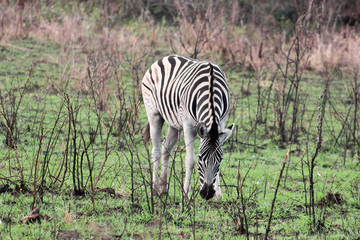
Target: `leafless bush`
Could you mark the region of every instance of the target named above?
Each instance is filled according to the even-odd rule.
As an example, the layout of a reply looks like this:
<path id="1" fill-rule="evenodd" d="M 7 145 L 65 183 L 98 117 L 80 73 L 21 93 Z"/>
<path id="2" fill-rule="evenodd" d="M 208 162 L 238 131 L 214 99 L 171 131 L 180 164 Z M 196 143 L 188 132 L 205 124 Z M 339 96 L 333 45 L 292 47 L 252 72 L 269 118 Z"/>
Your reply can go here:
<path id="1" fill-rule="evenodd" d="M 359 129 L 359 121 L 360 101 L 360 91 L 359 74 L 359 70 L 357 67 L 355 70 L 354 68 L 353 79 L 353 89 L 352 87 L 353 93 L 353 98 L 355 103 L 354 106 L 355 110 L 353 115 L 353 119 L 352 126 L 353 124 L 352 133 L 352 139 L 354 144 L 357 148 L 356 152 L 358 157 L 358 161 L 360 164 L 360 148 Z"/>
<path id="2" fill-rule="evenodd" d="M 132 82 L 128 82 L 127 85 L 131 85 L 131 91 L 121 94 L 118 100 L 122 110 L 119 121 L 119 129 L 121 126 L 121 133 L 119 132 L 119 141 L 123 143 L 124 150 L 129 151 L 130 155 L 125 155 L 128 166 L 130 169 L 130 198 L 133 206 L 136 206 L 136 202 L 143 192 L 145 192 L 146 201 L 149 212 L 155 213 L 155 196 L 151 194 L 152 178 L 152 166 L 149 149 L 147 147 L 145 155 L 139 150 L 139 146 L 145 143 L 141 136 L 143 125 L 139 116 L 141 104 L 141 79 L 152 58 L 148 54 L 147 52 L 142 52 L 137 49 L 136 45 L 132 45 L 131 54 L 123 54 L 122 66 L 126 65 L 124 74 L 131 76 Z M 140 188 L 142 192 L 136 191 Z M 145 164 L 142 159 L 146 159 Z"/>
<path id="3" fill-rule="evenodd" d="M 1 129 L 3 134 L 6 136 L 5 140 L 5 144 L 9 147 L 14 148 L 18 137 L 18 126 L 19 110 L 25 93 L 32 77 L 33 68 L 36 66 L 34 62 L 29 70 L 27 78 L 22 87 L 19 88 L 15 86 L 14 82 L 10 83 L 10 82 L 5 83 L 0 90 L 0 115 L 2 119 L 3 125 Z M 13 86 L 6 86 L 4 85 L 9 84 Z"/>
<path id="4" fill-rule="evenodd" d="M 359 91 L 358 68 L 354 67 L 352 74 L 352 78 L 349 82 L 342 77 L 342 72 L 338 70 L 339 73 L 337 75 L 338 81 L 346 82 L 340 87 L 336 87 L 332 88 L 330 93 L 333 95 L 340 95 L 342 98 L 330 98 L 329 101 L 330 108 L 329 110 L 331 114 L 329 114 L 330 122 L 328 125 L 330 138 L 331 138 L 333 146 L 342 148 L 343 165 L 346 165 L 347 152 L 350 151 L 350 157 L 353 158 L 357 155 L 359 160 L 359 112 Z M 336 125 L 341 125 L 340 129 L 335 128 Z"/>
<path id="5" fill-rule="evenodd" d="M 57 158 L 54 153 L 56 147 L 58 147 L 59 142 L 62 135 L 62 130 L 66 124 L 66 120 L 64 116 L 65 115 L 63 111 L 65 101 L 62 101 L 59 108 L 55 118 L 54 124 L 46 127 L 46 126 L 43 122 L 39 125 L 41 126 L 40 130 L 40 134 L 38 134 L 41 138 L 45 138 L 45 143 L 43 148 L 45 152 L 43 155 L 43 159 L 41 164 L 40 175 L 41 180 L 39 186 L 39 197 L 41 200 L 43 190 L 49 187 L 54 187 L 54 181 L 58 181 L 53 176 L 59 176 L 55 170 L 51 171 L 51 165 L 53 165 Z"/>
<path id="6" fill-rule="evenodd" d="M 299 19 L 295 28 L 293 37 L 288 48 L 284 49 L 284 43 L 280 38 L 279 45 L 275 47 L 279 54 L 275 54 L 276 58 L 275 63 L 279 72 L 281 73 L 281 78 L 279 82 L 276 82 L 275 110 L 277 115 L 276 120 L 278 127 L 278 132 L 283 142 L 289 141 L 292 142 L 297 142 L 299 127 L 298 121 L 299 119 L 299 107 L 301 94 L 301 84 L 302 76 L 308 61 L 313 43 L 312 33 L 308 28 L 309 20 L 311 9 L 309 9 L 308 12 Z M 289 117 L 289 111 L 291 107 L 292 109 L 291 124 L 288 131 L 286 121 Z"/>
<path id="7" fill-rule="evenodd" d="M 110 67 L 110 63 L 105 61 L 101 57 L 95 56 L 96 57 L 88 56 L 87 76 L 88 82 L 88 87 L 92 96 L 95 106 L 98 111 L 105 111 L 108 107 L 108 100 L 110 93 L 111 95 L 110 89 L 111 91 L 110 85 L 111 87 L 110 81 L 112 77 L 112 72 Z"/>
<path id="8" fill-rule="evenodd" d="M 10 3 L 3 2 L 1 5 L 0 12 L 1 16 L 0 20 L 1 24 L 0 23 L 1 29 L 0 34 L 0 38 L 5 38 L 11 36 L 22 36 L 24 33 L 23 25 L 24 7 L 24 1 L 19 0 L 21 1 L 17 1 L 15 5 L 11 5 Z"/>
<path id="9" fill-rule="evenodd" d="M 22 87 L 19 88 L 15 86 L 14 82 L 4 82 L 4 85 L 0 84 L 0 120 L 1 118 L 0 127 L 0 131 L 5 137 L 5 145 L 14 150 L 17 167 L 20 175 L 19 184 L 20 188 L 25 188 L 24 165 L 21 160 L 18 154 L 18 150 L 19 128 L 20 108 L 25 94 L 28 89 L 27 88 L 30 84 L 30 80 L 32 77 L 32 73 L 37 62 L 33 62 L 28 72 L 27 78 L 24 83 Z M 9 160 L 9 165 L 11 162 Z M 5 85 L 9 84 L 9 86 Z"/>
<path id="10" fill-rule="evenodd" d="M 308 213 L 311 218 L 313 227 L 316 227 L 317 222 L 317 218 L 315 208 L 315 191 L 314 187 L 315 183 L 314 177 L 314 171 L 316 164 L 317 157 L 322 147 L 323 137 L 323 128 L 325 116 L 326 106 L 328 102 L 328 97 L 330 85 L 332 80 L 332 76 L 325 74 L 324 79 L 323 88 L 318 99 L 317 108 L 314 112 L 317 116 L 317 133 L 316 137 L 315 148 L 312 153 L 309 147 L 310 143 L 308 137 L 306 148 L 307 157 L 306 164 L 308 168 L 309 190 L 308 188 L 309 198 Z"/>
<path id="11" fill-rule="evenodd" d="M 212 43 L 215 39 L 222 31 L 222 27 L 221 22 L 222 16 L 219 11 L 216 15 L 213 11 L 214 4 L 212 3 L 205 8 L 195 8 L 194 13 L 191 20 L 187 18 L 183 8 L 178 6 L 181 16 L 178 20 L 179 24 L 178 29 L 174 35 L 174 39 L 170 38 L 170 43 L 172 47 L 173 52 L 183 52 L 182 54 L 196 59 L 203 48 L 211 49 Z"/>

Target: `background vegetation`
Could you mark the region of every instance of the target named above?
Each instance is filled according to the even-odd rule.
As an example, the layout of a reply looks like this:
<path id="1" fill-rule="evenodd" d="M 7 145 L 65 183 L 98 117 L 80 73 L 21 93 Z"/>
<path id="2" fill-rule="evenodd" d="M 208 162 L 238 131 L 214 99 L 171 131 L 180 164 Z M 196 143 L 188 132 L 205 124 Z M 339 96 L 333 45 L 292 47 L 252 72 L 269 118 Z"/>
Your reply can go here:
<path id="1" fill-rule="evenodd" d="M 187 238 L 262 239 L 301 238 L 360 239 L 360 177 L 360 146 L 359 131 L 360 89 L 359 85 L 360 49 L 359 27 L 360 1 L 286 1 L 240 0 L 224 1 L 170 0 L 136 1 L 90 0 L 86 1 L 20 0 L 15 1 L 5 0 L 0 5 L 0 239 L 118 239 Z M 235 121 L 236 127 L 231 139 L 225 144 L 225 156 L 221 168 L 221 182 L 224 198 L 220 201 L 205 201 L 198 196 L 199 180 L 194 170 L 190 199 L 182 198 L 181 187 L 183 182 L 185 147 L 181 140 L 171 160 L 169 195 L 160 199 L 150 195 L 152 164 L 150 160 L 151 145 L 144 144 L 141 134 L 146 118 L 140 90 L 140 81 L 147 68 L 157 59 L 173 53 L 218 63 L 227 75 L 231 97 L 230 123 Z"/>

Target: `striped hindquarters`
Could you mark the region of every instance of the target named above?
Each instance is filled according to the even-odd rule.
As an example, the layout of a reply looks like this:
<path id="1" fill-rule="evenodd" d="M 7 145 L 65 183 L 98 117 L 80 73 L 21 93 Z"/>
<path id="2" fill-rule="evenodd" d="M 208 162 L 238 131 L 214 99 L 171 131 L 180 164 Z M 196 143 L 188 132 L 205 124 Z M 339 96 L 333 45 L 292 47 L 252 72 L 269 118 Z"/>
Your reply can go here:
<path id="1" fill-rule="evenodd" d="M 216 65 L 206 62 L 201 62 L 188 58 L 177 56 L 169 56 L 155 62 L 146 73 L 142 82 L 143 96 L 146 108 L 154 113 L 159 112 L 161 115 L 170 125 L 180 129 L 182 128 L 182 120 L 185 115 L 189 115 L 196 123 L 204 122 L 209 132 L 213 123 L 217 125 L 226 118 L 229 110 L 229 95 L 224 73 Z"/>

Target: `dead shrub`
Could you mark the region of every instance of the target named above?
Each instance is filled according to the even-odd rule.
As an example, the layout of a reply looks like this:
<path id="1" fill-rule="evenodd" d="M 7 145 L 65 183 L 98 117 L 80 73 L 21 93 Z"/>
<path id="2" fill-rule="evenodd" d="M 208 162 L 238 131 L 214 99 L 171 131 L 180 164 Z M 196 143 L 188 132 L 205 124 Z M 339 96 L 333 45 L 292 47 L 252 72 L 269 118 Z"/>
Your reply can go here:
<path id="1" fill-rule="evenodd" d="M 353 54 L 359 52 L 360 52 L 360 40 L 356 33 L 348 28 L 345 28 L 331 36 L 327 34 L 317 34 L 315 38 L 314 48 L 311 55 L 309 59 L 309 68 L 314 69 L 320 71 L 324 71 L 328 69 L 332 69 L 337 67 L 346 70 L 350 70 L 354 67 L 360 67 L 360 58 L 359 54 Z"/>

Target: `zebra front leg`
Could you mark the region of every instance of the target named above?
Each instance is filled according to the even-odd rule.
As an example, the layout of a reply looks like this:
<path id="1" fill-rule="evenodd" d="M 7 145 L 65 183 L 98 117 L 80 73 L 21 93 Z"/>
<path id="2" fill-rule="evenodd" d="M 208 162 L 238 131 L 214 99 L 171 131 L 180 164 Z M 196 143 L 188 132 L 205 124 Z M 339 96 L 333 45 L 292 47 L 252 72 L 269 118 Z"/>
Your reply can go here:
<path id="1" fill-rule="evenodd" d="M 168 132 L 165 141 L 163 142 L 162 155 L 161 175 L 160 180 L 160 195 L 167 194 L 168 192 L 168 180 L 169 166 L 168 168 L 169 159 L 172 153 L 174 147 L 178 140 L 180 131 L 173 127 L 169 126 Z"/>
<path id="2" fill-rule="evenodd" d="M 217 201 L 218 200 L 222 199 L 222 195 L 220 185 L 220 170 L 217 175 L 214 188 L 216 197 Z"/>
<path id="3" fill-rule="evenodd" d="M 196 162 L 195 161 L 194 147 L 194 143 L 196 135 L 196 130 L 189 126 L 185 127 L 184 125 L 184 135 L 186 147 L 186 153 L 185 166 L 186 172 L 183 193 L 184 196 L 189 197 L 190 186 L 190 182 L 193 168 Z"/>
<path id="4" fill-rule="evenodd" d="M 153 172 L 152 179 L 152 194 L 157 196 L 158 192 L 158 185 L 159 185 L 158 181 L 159 163 L 161 155 L 161 132 L 164 121 L 162 117 L 158 114 L 152 114 L 151 117 L 148 117 L 150 129 L 150 136 L 153 144 L 152 149 Z"/>

